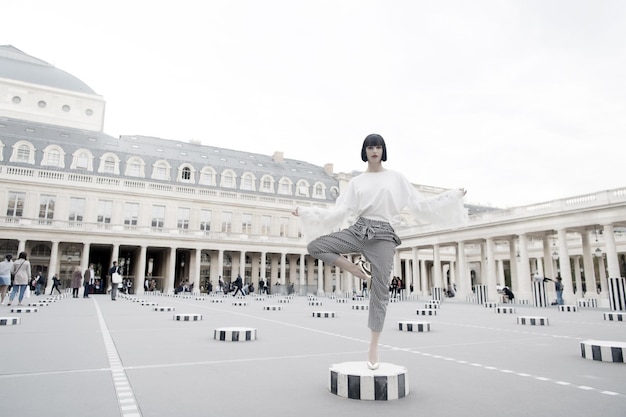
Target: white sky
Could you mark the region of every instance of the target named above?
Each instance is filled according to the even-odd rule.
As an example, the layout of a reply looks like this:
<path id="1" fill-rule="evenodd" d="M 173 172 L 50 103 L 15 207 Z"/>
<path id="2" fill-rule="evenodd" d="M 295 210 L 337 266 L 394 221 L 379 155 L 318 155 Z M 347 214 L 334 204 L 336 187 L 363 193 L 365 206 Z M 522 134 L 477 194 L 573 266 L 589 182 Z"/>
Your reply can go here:
<path id="1" fill-rule="evenodd" d="M 626 186 L 626 1 L 618 0 L 430 0 L 379 1 L 317 0 L 144 0 L 22 0 L 3 2 L 0 44 L 9 44 L 80 78 L 107 101 L 105 132 L 113 136 L 138 134 L 185 141 L 196 138 L 204 144 L 270 155 L 282 150 L 286 157 L 318 164 L 333 163 L 336 172 L 366 169 L 360 158 L 361 142 L 368 133 L 380 133 L 387 141 L 389 159 L 385 167 L 402 171 L 412 182 L 448 188 L 467 187 L 466 202 L 507 207 L 534 203 Z"/>

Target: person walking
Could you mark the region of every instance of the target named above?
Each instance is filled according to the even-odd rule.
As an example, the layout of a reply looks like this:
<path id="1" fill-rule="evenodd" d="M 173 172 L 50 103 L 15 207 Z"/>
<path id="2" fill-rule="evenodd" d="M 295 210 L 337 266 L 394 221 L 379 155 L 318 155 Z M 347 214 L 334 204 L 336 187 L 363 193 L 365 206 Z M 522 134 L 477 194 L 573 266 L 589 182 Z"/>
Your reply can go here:
<path id="1" fill-rule="evenodd" d="M 234 297 L 236 296 L 238 292 L 241 293 L 242 297 L 243 296 L 247 295 L 243 292 L 242 287 L 243 289 L 243 283 L 242 279 L 240 275 L 238 275 L 234 283 L 235 288 L 236 288 L 233 294 L 233 298 Z"/>
<path id="2" fill-rule="evenodd" d="M 109 275 L 111 278 L 111 300 L 115 301 L 117 296 L 118 286 L 122 281 L 121 270 L 116 261 L 114 261 L 112 266 L 109 271 Z"/>
<path id="3" fill-rule="evenodd" d="M 52 295 L 54 290 L 56 290 L 60 295 L 61 293 L 61 292 L 59 288 L 61 283 L 59 278 L 58 278 L 56 274 L 53 274 L 52 278 L 53 284 L 50 295 Z"/>
<path id="4" fill-rule="evenodd" d="M 564 287 L 562 283 L 562 278 L 559 272 L 559 274 L 556 278 L 555 284 L 556 298 L 556 304 L 559 305 L 563 305 L 564 301 L 562 296 Z"/>
<path id="5" fill-rule="evenodd" d="M 81 286 L 81 282 L 83 278 L 82 275 L 81 270 L 79 265 L 78 265 L 74 267 L 73 272 L 71 278 L 71 285 L 73 298 L 79 298 L 78 293 L 79 295 L 79 289 Z"/>
<path id="6" fill-rule="evenodd" d="M 31 276 L 31 265 L 27 258 L 26 252 L 20 252 L 18 258 L 13 264 L 13 273 L 14 275 L 12 291 L 9 297 L 9 303 L 6 305 L 10 305 L 19 291 L 18 301 L 18 305 L 22 305 L 23 298 Z"/>
<path id="7" fill-rule="evenodd" d="M 367 163 L 367 170 L 350 181 L 345 190 L 338 198 L 334 207 L 327 209 L 316 207 L 297 207 L 291 214 L 300 216 L 309 254 L 329 265 L 333 265 L 364 281 L 370 277 L 365 270 L 371 270 L 371 277 L 368 326 L 371 331 L 367 362 L 368 369 L 377 369 L 379 365 L 378 345 L 385 319 L 387 306 L 389 302 L 389 278 L 392 271 L 395 249 L 401 242 L 393 227 L 404 222 L 400 212 L 405 208 L 409 208 L 414 219 L 421 223 L 433 223 L 450 227 L 463 225 L 467 220 L 467 211 L 462 204 L 466 189 L 455 189 L 429 199 L 423 198 L 409 181 L 399 172 L 384 168 L 382 162 L 387 160 L 387 149 L 384 139 L 378 133 L 366 136 L 361 148 L 361 160 Z M 353 263 L 341 254 L 361 253 L 371 269 L 363 262 Z M 347 219 L 352 223 L 348 228 L 335 232 Z"/>
<path id="8" fill-rule="evenodd" d="M 83 277 L 83 281 L 84 291 L 83 298 L 89 298 L 89 295 L 95 281 L 95 276 L 94 265 L 90 264 L 88 268 L 84 272 Z"/>
<path id="9" fill-rule="evenodd" d="M 11 276 L 13 267 L 12 256 L 11 254 L 7 254 L 2 262 L 0 262 L 0 305 L 4 305 L 7 292 L 9 285 L 11 285 Z"/>

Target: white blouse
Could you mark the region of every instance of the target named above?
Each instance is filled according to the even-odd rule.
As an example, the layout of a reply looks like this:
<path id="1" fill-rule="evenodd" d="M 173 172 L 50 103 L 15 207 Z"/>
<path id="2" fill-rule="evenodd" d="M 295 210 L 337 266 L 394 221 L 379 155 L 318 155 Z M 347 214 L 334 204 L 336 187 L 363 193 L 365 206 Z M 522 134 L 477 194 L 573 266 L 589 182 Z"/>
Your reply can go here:
<path id="1" fill-rule="evenodd" d="M 424 198 L 401 173 L 391 170 L 385 170 L 380 172 L 362 173 L 350 181 L 345 192 L 340 195 L 333 208 L 327 209 L 312 207 L 299 207 L 298 212 L 300 216 L 304 234 L 307 242 L 342 227 L 345 221 L 353 221 L 359 217 L 388 222 L 395 228 L 407 223 L 400 212 L 407 207 L 411 212 L 414 219 L 418 224 L 436 224 L 442 226 L 457 227 L 463 225 L 467 222 L 467 211 L 463 204 L 463 194 L 461 190 L 452 190 L 430 198 Z"/>

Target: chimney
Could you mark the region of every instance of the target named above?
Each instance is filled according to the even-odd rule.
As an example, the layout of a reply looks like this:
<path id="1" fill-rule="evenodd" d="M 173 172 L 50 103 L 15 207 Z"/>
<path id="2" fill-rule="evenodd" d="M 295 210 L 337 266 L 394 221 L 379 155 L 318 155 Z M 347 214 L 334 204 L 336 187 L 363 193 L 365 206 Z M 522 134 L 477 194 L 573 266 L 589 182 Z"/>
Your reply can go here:
<path id="1" fill-rule="evenodd" d="M 327 175 L 332 176 L 333 174 L 334 167 L 332 163 L 328 163 L 324 165 L 324 171 L 325 171 Z"/>
<path id="2" fill-rule="evenodd" d="M 279 151 L 275 151 L 272 158 L 274 162 L 279 163 L 283 163 L 283 159 L 284 153 Z"/>

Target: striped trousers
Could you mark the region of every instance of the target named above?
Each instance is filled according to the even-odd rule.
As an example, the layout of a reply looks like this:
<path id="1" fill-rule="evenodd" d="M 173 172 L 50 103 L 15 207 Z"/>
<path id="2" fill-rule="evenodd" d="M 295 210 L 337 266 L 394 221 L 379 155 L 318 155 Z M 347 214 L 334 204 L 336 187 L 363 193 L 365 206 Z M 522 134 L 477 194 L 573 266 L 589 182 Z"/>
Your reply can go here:
<path id="1" fill-rule="evenodd" d="M 402 242 L 389 223 L 385 222 L 359 218 L 353 225 L 346 229 L 317 238 L 308 244 L 307 248 L 310 255 L 328 264 L 334 265 L 337 258 L 343 254 L 360 253 L 371 264 L 372 272 L 372 279 L 370 289 L 368 327 L 375 332 L 381 332 L 384 324 L 389 298 L 389 278 L 392 270 L 395 248 Z"/>

